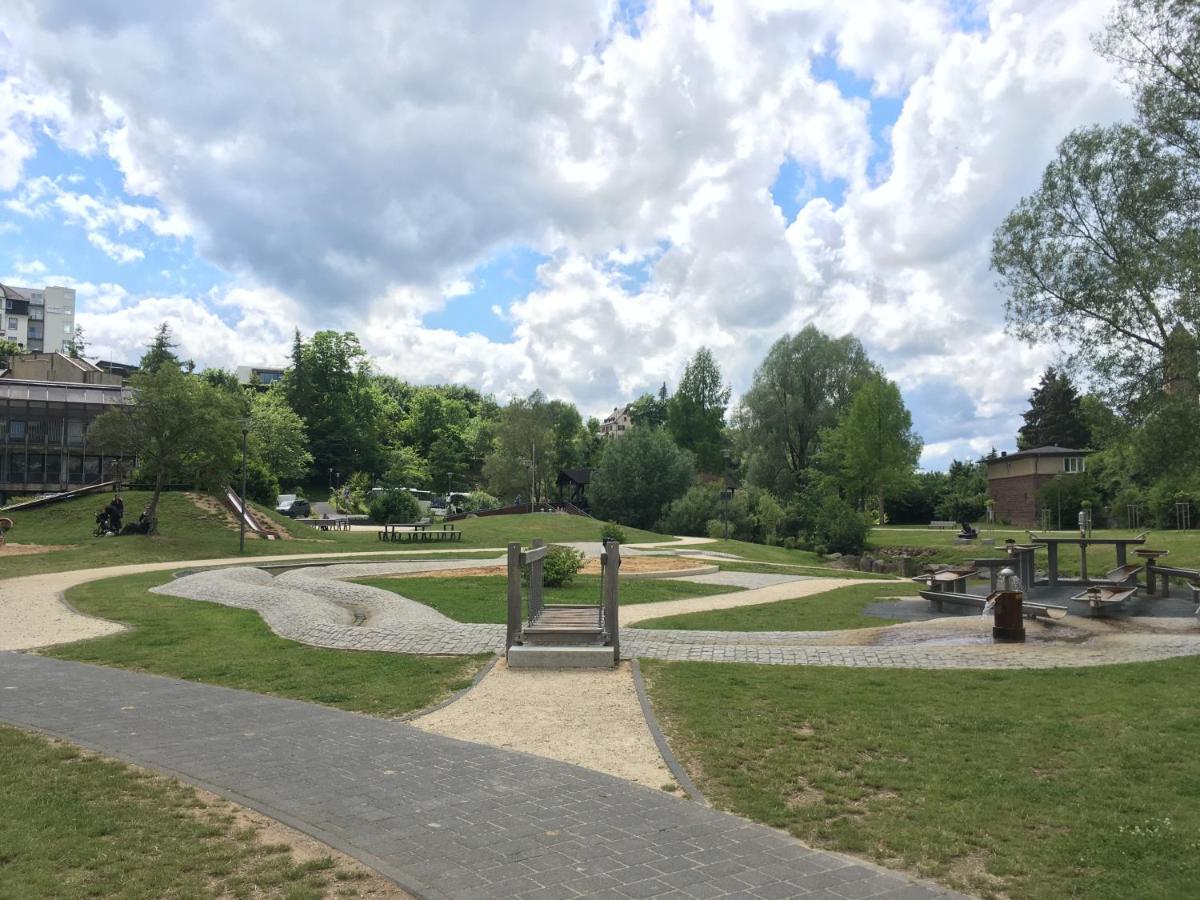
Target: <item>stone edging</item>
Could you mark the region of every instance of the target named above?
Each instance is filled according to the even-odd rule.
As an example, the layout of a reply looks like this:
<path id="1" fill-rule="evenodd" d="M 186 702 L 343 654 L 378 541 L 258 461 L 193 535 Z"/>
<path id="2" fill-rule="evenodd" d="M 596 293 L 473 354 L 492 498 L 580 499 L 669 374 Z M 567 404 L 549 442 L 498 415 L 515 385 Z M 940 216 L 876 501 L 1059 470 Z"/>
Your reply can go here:
<path id="1" fill-rule="evenodd" d="M 473 678 L 469 685 L 453 693 L 446 699 L 430 707 L 400 716 L 397 721 L 408 723 L 414 720 L 441 710 L 462 698 L 479 684 L 492 670 L 501 658 L 500 654 L 496 654 L 486 663 L 480 669 Z"/>
<path id="2" fill-rule="evenodd" d="M 646 690 L 637 657 L 631 659 L 631 669 L 636 693 L 647 725 L 658 749 L 666 765 L 689 799 L 699 802 L 706 806 L 711 805 L 692 781 L 686 771 L 674 755 L 658 723 Z"/>

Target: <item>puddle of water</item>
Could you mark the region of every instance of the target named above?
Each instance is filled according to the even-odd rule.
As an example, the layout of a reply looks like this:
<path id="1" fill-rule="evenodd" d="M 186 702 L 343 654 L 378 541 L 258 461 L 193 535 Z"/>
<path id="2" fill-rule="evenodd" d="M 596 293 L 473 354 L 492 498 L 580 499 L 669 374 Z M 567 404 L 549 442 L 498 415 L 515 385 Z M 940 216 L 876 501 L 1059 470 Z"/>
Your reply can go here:
<path id="1" fill-rule="evenodd" d="M 943 632 L 927 631 L 900 630 L 880 634 L 874 643 L 878 646 L 961 646 L 998 645 L 1010 643 L 994 641 L 990 632 L 947 634 Z M 1045 633 L 1027 629 L 1025 643 L 1052 644 L 1082 644 L 1091 639 L 1092 635 L 1076 632 Z"/>

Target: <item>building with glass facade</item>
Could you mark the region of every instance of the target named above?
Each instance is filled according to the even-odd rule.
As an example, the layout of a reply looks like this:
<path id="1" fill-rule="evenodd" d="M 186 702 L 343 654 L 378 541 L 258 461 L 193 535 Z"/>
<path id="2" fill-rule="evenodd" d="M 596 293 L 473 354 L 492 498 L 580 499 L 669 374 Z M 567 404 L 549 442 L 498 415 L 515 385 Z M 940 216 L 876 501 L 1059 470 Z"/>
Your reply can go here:
<path id="1" fill-rule="evenodd" d="M 115 460 L 105 457 L 87 443 L 88 428 L 102 412 L 133 401 L 132 390 L 121 383 L 121 378 L 105 373 L 89 363 L 56 354 L 29 354 L 13 358 L 10 369 L 0 371 L 0 505 L 13 496 L 61 491 L 111 479 Z"/>

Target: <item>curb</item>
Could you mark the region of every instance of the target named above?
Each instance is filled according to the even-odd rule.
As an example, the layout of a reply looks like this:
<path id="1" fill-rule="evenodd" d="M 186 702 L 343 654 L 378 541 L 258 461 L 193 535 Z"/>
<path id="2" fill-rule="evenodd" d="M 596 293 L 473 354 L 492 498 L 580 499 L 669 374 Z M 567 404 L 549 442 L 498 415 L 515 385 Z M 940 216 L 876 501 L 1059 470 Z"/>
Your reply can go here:
<path id="1" fill-rule="evenodd" d="M 633 572 L 622 574 L 620 578 L 627 579 L 646 580 L 653 579 L 666 580 L 713 574 L 720 572 L 719 566 L 713 565 L 711 566 L 700 566 L 683 569 L 650 571 L 637 573 Z"/>
<path id="2" fill-rule="evenodd" d="M 636 692 L 645 720 L 662 758 L 688 798 L 707 806 L 711 805 L 691 780 L 687 773 L 674 755 L 659 725 L 647 694 L 638 659 L 635 657 L 631 659 L 631 668 Z"/>
<path id="3" fill-rule="evenodd" d="M 430 707 L 404 715 L 395 721 L 407 723 L 445 708 L 463 697 L 477 686 L 493 669 L 501 657 L 500 654 L 496 654 L 478 671 L 468 686 L 457 691 L 444 700 Z"/>

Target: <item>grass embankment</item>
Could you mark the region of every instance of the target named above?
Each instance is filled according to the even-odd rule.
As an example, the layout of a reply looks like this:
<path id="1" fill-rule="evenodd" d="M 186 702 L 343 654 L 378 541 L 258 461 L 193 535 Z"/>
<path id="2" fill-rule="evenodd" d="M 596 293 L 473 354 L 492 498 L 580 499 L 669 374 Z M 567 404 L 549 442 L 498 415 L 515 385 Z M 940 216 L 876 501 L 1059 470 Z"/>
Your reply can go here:
<path id="1" fill-rule="evenodd" d="M 393 578 L 359 579 L 362 583 L 387 590 L 428 605 L 456 621 L 471 623 L 505 623 L 507 611 L 506 601 L 507 581 L 506 576 L 474 576 L 457 578 Z M 638 604 L 737 592 L 742 588 L 662 579 L 624 579 L 620 586 L 620 605 Z M 600 577 L 593 575 L 580 575 L 568 586 L 545 589 L 545 603 L 599 603 Z"/>
<path id="2" fill-rule="evenodd" d="M 159 508 L 160 531 L 154 536 L 93 537 L 95 513 L 110 499 L 108 493 L 84 497 L 12 514 L 16 526 L 8 536 L 12 542 L 62 548 L 46 553 L 18 555 L 0 550 L 0 578 L 86 568 L 178 560 L 211 559 L 238 556 L 239 534 L 232 517 L 220 510 L 206 511 L 180 492 L 164 493 Z M 465 520 L 455 524 L 464 534 L 461 544 L 384 544 L 379 541 L 375 530 L 354 532 L 319 531 L 257 507 L 294 537 L 290 540 L 268 541 L 247 535 L 246 557 L 292 554 L 316 555 L 359 552 L 406 551 L 418 554 L 432 550 L 469 551 L 479 548 L 503 548 L 510 540 L 528 543 L 539 536 L 548 542 L 598 541 L 604 522 L 562 514 L 509 515 Z M 122 493 L 130 522 L 150 500 L 149 492 L 130 491 Z M 630 542 L 670 540 L 667 536 L 626 528 Z"/>
<path id="3" fill-rule="evenodd" d="M 901 866 L 982 896 L 1066 898 L 1194 897 L 1200 874 L 1200 773 L 1194 750 L 1200 740 L 1200 659 L 1186 659 L 1099 668 L 998 672 L 837 669 L 643 661 L 651 696 L 672 743 L 712 802 L 825 847 L 869 856 L 886 865 Z"/>
<path id="4" fill-rule="evenodd" d="M 44 650 L 45 655 L 76 661 L 119 667 L 297 699 L 380 716 L 396 716 L 431 705 L 450 692 L 466 686 L 487 657 L 451 658 L 319 649 L 277 637 L 256 612 L 148 593 L 148 589 L 171 579 L 161 573 L 102 580 L 70 589 L 66 597 L 81 612 L 133 626 L 131 631 Z"/>
<path id="5" fill-rule="evenodd" d="M 27 900 L 107 897 L 137 900 L 167 897 L 210 898 L 276 897 L 291 900 L 313 900 L 333 895 L 349 897 L 360 896 L 354 885 L 366 877 L 362 869 L 343 867 L 327 856 L 297 863 L 286 844 L 264 844 L 255 828 L 243 827 L 224 804 L 209 806 L 188 786 L 21 731 L 0 727 L 0 793 L 4 798 L 4 815 L 0 817 L 0 896 Z"/>
<path id="6" fill-rule="evenodd" d="M 918 526 L 887 526 L 872 528 L 868 540 L 868 553 L 886 548 L 911 548 L 920 552 L 917 562 L 963 563 L 978 558 L 994 557 L 1004 554 L 1004 543 L 1008 538 L 1020 543 L 1027 543 L 1030 535 L 1024 530 L 999 528 L 994 531 L 980 525 L 980 539 L 967 544 L 955 544 L 955 530 L 922 529 Z M 1184 568 L 1200 569 L 1200 532 L 1150 531 L 1144 547 L 1171 551 L 1163 563 Z M 1102 575 L 1116 566 L 1115 548 L 1108 546 L 1095 546 L 1088 549 L 1088 569 L 1091 576 Z M 1059 568 L 1066 575 L 1078 575 L 1078 549 L 1066 544 L 1059 549 Z M 1093 539 L 1135 537 L 1142 532 L 1115 529 L 1093 531 Z M 1041 549 L 1036 555 L 1036 565 L 1043 570 L 1047 564 L 1047 552 Z M 1075 536 L 1078 532 L 1041 532 L 1035 529 L 1033 533 L 1064 537 Z M 1130 546 L 1127 561 L 1132 564 L 1141 563 Z M 994 540 L 992 545 L 983 543 L 984 538 Z"/>
<path id="7" fill-rule="evenodd" d="M 864 615 L 862 609 L 884 597 L 915 596 L 918 589 L 913 583 L 893 583 L 848 586 L 800 598 L 728 609 L 669 616 L 633 623 L 633 628 L 729 631 L 824 631 L 876 627 L 894 624 L 897 620 Z"/>

